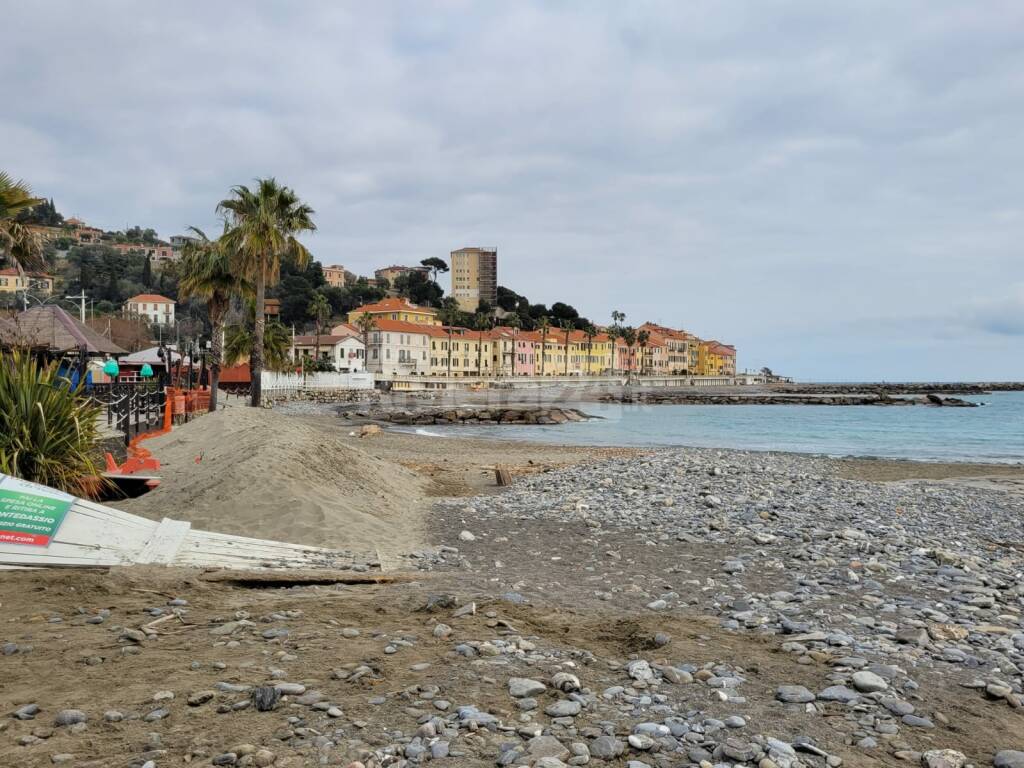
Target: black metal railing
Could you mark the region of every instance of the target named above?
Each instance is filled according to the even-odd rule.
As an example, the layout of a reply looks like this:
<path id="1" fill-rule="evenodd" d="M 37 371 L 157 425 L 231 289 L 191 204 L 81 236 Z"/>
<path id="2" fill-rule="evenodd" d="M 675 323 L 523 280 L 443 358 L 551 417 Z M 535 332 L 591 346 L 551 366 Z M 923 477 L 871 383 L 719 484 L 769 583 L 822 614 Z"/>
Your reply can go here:
<path id="1" fill-rule="evenodd" d="M 88 390 L 88 395 L 104 407 L 108 426 L 124 434 L 124 439 L 126 446 L 133 436 L 160 427 L 163 422 L 166 396 L 163 388 L 157 382 L 151 383 L 118 383 L 93 385 Z"/>

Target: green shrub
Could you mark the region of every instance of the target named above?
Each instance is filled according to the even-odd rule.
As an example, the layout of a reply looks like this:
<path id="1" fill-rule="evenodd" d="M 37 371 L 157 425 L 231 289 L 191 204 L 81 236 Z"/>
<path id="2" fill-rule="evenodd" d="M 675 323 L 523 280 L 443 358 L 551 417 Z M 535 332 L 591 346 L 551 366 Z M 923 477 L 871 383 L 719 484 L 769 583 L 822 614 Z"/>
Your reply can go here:
<path id="1" fill-rule="evenodd" d="M 66 378 L 59 376 L 57 364 L 41 364 L 28 354 L 16 353 L 0 354 L 0 472 L 56 488 L 80 496 L 92 495 L 100 485 L 101 467 L 98 460 L 98 423 L 101 407 L 84 396 L 81 387 L 74 388 Z"/>

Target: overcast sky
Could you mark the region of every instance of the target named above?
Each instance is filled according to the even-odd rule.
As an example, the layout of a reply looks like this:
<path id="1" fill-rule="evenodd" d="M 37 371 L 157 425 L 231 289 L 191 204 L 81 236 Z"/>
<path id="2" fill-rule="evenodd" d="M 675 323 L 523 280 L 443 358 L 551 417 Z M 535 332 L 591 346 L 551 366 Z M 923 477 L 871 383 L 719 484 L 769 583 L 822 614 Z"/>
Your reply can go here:
<path id="1" fill-rule="evenodd" d="M 274 174 L 316 209 L 319 232 L 308 240 L 316 258 L 366 274 L 387 263 L 411 263 L 470 244 L 498 247 L 500 283 L 541 302 L 567 301 L 599 323 L 619 308 L 634 325 L 650 319 L 737 345 L 740 368 L 768 366 L 807 380 L 1024 378 L 1024 2 L 940 2 L 772 2 L 318 2 L 52 2 L 4 3 L 0 166 L 54 200 L 61 211 L 102 227 L 153 226 L 164 238 L 191 225 L 216 229 L 214 207 L 232 185 Z"/>

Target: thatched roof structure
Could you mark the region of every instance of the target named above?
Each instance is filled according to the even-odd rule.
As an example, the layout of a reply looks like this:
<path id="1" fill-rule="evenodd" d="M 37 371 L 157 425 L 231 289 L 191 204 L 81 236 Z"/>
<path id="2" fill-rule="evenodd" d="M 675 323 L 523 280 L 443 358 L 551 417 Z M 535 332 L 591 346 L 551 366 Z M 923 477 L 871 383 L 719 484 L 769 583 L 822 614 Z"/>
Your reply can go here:
<path id="1" fill-rule="evenodd" d="M 0 347 L 24 347 L 56 353 L 75 352 L 84 349 L 87 354 L 96 355 L 110 354 L 115 355 L 123 354 L 127 351 L 77 320 L 59 307 L 50 305 L 32 308 L 20 313 L 13 319 L 0 324 Z"/>

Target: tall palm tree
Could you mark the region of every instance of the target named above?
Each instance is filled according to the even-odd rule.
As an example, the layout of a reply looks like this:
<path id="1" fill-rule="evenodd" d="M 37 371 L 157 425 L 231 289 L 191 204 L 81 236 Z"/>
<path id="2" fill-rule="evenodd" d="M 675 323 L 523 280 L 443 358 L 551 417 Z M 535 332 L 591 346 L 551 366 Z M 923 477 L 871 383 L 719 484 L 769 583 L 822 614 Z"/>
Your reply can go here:
<path id="1" fill-rule="evenodd" d="M 513 329 L 512 339 L 511 366 L 511 376 L 515 376 L 517 351 L 516 350 L 518 341 L 517 336 L 522 324 L 521 318 L 517 314 L 513 314 L 506 319 L 505 323 L 509 328 Z"/>
<path id="2" fill-rule="evenodd" d="M 546 342 L 547 334 L 550 327 L 550 320 L 546 315 L 540 318 L 537 324 L 541 334 L 542 343 L 541 356 L 541 376 L 545 375 Z"/>
<path id="3" fill-rule="evenodd" d="M 568 376 L 570 339 L 570 335 L 575 327 L 573 321 L 568 319 L 562 321 L 561 325 L 564 331 L 565 346 L 564 350 L 565 354 L 564 376 Z"/>
<path id="4" fill-rule="evenodd" d="M 639 331 L 637 334 L 637 342 L 640 347 L 641 352 L 640 367 L 640 375 L 643 376 L 645 372 L 645 368 L 647 353 L 647 345 L 650 335 L 648 331 L 644 329 Z"/>
<path id="5" fill-rule="evenodd" d="M 356 320 L 355 324 L 363 337 L 365 359 L 364 360 L 364 370 L 369 370 L 369 335 L 376 327 L 376 320 L 374 316 L 368 312 L 363 312 Z"/>
<path id="6" fill-rule="evenodd" d="M 265 309 L 266 287 L 279 281 L 281 258 L 290 257 L 299 266 L 305 266 L 311 259 L 310 253 L 296 238 L 297 234 L 314 231 L 313 209 L 301 202 L 293 190 L 278 184 L 274 178 L 258 179 L 257 186 L 252 190 L 242 184 L 231 189 L 232 196 L 219 202 L 218 211 L 227 218 L 228 229 L 222 237 L 236 258 L 239 271 L 255 285 L 256 309 L 252 358 L 253 377 L 251 395 L 251 406 L 258 407 L 261 401 L 261 387 L 260 376 L 264 361 Z"/>
<path id="7" fill-rule="evenodd" d="M 637 338 L 637 331 L 633 328 L 628 326 L 621 329 L 621 336 L 626 346 L 627 354 L 626 368 L 627 380 L 631 377 L 632 370 L 634 366 L 634 348 Z"/>
<path id="8" fill-rule="evenodd" d="M 315 359 L 319 361 L 320 341 L 320 336 L 323 324 L 330 317 L 331 309 L 330 305 L 323 293 L 317 292 L 307 307 L 307 311 L 310 316 L 314 318 L 315 326 Z"/>
<path id="9" fill-rule="evenodd" d="M 597 334 L 597 329 L 593 323 L 589 323 L 584 327 L 583 332 L 587 339 L 587 372 L 592 375 L 592 355 L 593 341 Z"/>
<path id="10" fill-rule="evenodd" d="M 17 215 L 45 201 L 41 198 L 34 197 L 28 185 L 22 181 L 15 181 L 7 172 L 0 171 L 0 253 L 5 253 L 18 270 L 39 270 L 45 266 L 43 257 L 42 244 L 39 238 L 24 225 L 16 220 Z"/>
<path id="11" fill-rule="evenodd" d="M 216 412 L 219 381 L 224 353 L 224 318 L 229 308 L 233 296 L 251 294 L 251 288 L 232 267 L 232 256 L 221 239 L 211 241 L 203 231 L 194 227 L 188 227 L 195 237 L 186 243 L 179 266 L 180 279 L 178 288 L 180 298 L 194 297 L 204 300 L 211 327 L 210 393 L 209 412 Z"/>
<path id="12" fill-rule="evenodd" d="M 612 320 L 612 325 L 608 328 L 612 337 L 612 352 L 611 365 L 612 375 L 615 375 L 616 370 L 615 361 L 615 352 L 617 344 L 617 340 L 621 333 L 622 328 L 621 323 L 625 320 L 626 316 L 623 312 L 614 309 L 611 314 Z"/>
<path id="13" fill-rule="evenodd" d="M 479 333 L 478 336 L 478 349 L 477 372 L 478 377 L 482 376 L 482 368 L 481 364 L 482 360 L 483 338 L 484 331 L 490 329 L 492 325 L 492 320 L 489 314 L 482 313 L 477 313 L 474 318 L 474 324 Z"/>
<path id="14" fill-rule="evenodd" d="M 448 335 L 447 374 L 448 378 L 451 378 L 452 359 L 452 352 L 454 325 L 458 320 L 460 313 L 457 302 L 453 297 L 449 297 L 444 300 L 439 315 L 442 324 L 447 330 Z"/>

